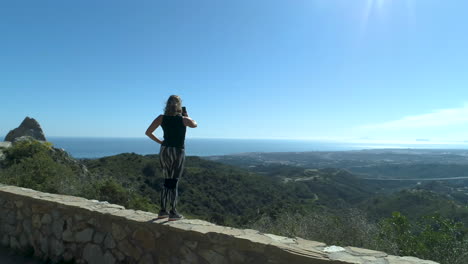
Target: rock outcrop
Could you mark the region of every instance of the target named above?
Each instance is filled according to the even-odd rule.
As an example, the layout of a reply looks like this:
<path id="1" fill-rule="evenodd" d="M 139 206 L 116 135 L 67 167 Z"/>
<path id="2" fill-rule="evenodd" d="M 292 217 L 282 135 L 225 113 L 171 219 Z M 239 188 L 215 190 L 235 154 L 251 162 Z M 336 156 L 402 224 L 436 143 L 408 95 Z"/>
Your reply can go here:
<path id="1" fill-rule="evenodd" d="M 46 139 L 42 129 L 40 125 L 34 118 L 26 117 L 20 125 L 20 126 L 10 131 L 6 136 L 4 141 L 14 142 L 18 138 L 20 138 L 26 136 L 31 137 L 37 140 L 44 141 L 46 141 Z"/>

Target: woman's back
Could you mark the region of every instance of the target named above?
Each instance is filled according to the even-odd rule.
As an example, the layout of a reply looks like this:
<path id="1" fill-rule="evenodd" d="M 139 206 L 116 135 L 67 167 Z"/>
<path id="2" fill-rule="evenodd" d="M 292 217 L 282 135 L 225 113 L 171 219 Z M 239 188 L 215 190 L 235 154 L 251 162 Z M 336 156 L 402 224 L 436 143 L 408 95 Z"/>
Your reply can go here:
<path id="1" fill-rule="evenodd" d="M 161 125 L 162 129 L 163 127 L 164 135 L 163 146 L 184 148 L 184 144 L 186 131 L 186 127 L 183 122 L 183 117 L 180 115 L 171 116 L 169 115 L 164 115 Z"/>

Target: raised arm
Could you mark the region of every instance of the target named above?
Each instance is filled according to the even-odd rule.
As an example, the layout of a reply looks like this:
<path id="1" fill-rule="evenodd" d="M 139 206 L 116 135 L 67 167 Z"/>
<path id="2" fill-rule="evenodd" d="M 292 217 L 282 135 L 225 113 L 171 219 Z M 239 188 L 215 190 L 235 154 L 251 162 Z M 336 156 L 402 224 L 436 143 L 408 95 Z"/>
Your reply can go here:
<path id="1" fill-rule="evenodd" d="M 161 124 L 163 119 L 163 115 L 159 115 L 151 124 L 146 131 L 145 134 L 150 138 L 156 142 L 162 145 L 163 141 L 157 138 L 153 133 Z"/>
<path id="2" fill-rule="evenodd" d="M 197 122 L 189 117 L 188 116 L 184 116 L 183 119 L 183 123 L 184 125 L 192 128 L 196 128 L 197 126 Z"/>

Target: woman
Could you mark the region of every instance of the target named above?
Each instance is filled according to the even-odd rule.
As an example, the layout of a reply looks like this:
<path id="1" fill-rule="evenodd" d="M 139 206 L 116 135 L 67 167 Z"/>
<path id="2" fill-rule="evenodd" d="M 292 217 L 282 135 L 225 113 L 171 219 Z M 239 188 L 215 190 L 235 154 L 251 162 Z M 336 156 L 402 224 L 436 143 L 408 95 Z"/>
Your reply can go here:
<path id="1" fill-rule="evenodd" d="M 197 123 L 189 117 L 184 107 L 182 107 L 182 101 L 180 97 L 176 95 L 171 95 L 168 99 L 164 111 L 164 115 L 159 115 L 147 129 L 146 134 L 150 138 L 161 145 L 159 156 L 161 166 L 165 180 L 163 189 L 161 195 L 161 208 L 158 215 L 158 219 L 170 218 L 167 220 L 172 221 L 181 219 L 184 217 L 178 213 L 176 209 L 178 181 L 182 175 L 184 168 L 185 155 L 184 144 L 186 131 L 186 127 L 197 128 Z M 153 133 L 160 125 L 164 133 L 164 141 L 157 138 Z M 169 199 L 171 209 L 168 213 L 167 203 Z"/>

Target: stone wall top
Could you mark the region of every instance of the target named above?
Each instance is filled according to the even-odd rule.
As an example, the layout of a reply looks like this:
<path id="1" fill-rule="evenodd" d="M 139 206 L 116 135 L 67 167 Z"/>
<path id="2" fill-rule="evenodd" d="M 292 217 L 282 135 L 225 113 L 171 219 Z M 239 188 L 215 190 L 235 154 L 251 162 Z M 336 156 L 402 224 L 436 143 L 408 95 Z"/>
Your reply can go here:
<path id="1" fill-rule="evenodd" d="M 255 230 L 247 229 L 242 229 L 220 226 L 204 221 L 192 219 L 187 219 L 171 222 L 163 220 L 156 220 L 156 214 L 137 210 L 129 210 L 121 206 L 78 197 L 45 193 L 29 189 L 12 186 L 0 185 L 0 202 L 11 201 L 22 201 L 26 204 L 32 204 L 32 211 L 44 212 L 58 210 L 89 219 L 88 223 L 94 222 L 109 223 L 102 225 L 95 224 L 96 228 L 102 226 L 102 230 L 96 230 L 95 233 L 113 232 L 114 238 L 117 242 L 119 238 L 119 230 L 114 230 L 114 226 L 124 226 L 131 233 L 134 228 L 148 230 L 160 237 L 164 238 L 166 234 L 176 234 L 167 236 L 169 242 L 174 239 L 187 246 L 176 250 L 183 250 L 174 254 L 185 258 L 200 259 L 199 263 L 255 263 L 254 258 L 266 260 L 272 263 L 367 263 L 410 264 L 435 264 L 436 262 L 418 259 L 413 257 L 404 257 L 392 256 L 382 252 L 352 247 L 343 247 L 329 246 L 323 243 L 296 238 L 290 238 L 269 234 L 265 234 Z M 158 257 L 158 244 L 153 241 L 149 244 L 136 245 L 140 240 L 136 239 L 131 242 L 135 248 L 147 249 L 153 259 Z M 93 244 L 91 249 L 88 244 L 84 250 L 100 250 L 98 245 Z M 135 259 L 143 258 L 144 253 L 138 255 Z M 182 261 L 172 260 L 173 263 L 185 263 Z M 148 243 L 143 238 L 141 243 Z"/>

